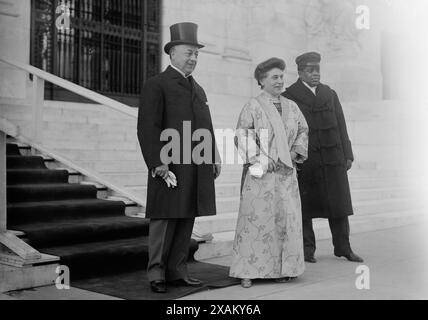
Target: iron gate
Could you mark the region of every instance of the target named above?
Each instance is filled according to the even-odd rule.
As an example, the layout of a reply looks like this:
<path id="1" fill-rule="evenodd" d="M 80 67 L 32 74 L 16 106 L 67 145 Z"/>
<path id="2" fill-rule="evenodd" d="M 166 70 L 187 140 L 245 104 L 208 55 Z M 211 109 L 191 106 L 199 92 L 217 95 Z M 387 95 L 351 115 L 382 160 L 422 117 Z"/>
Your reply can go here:
<path id="1" fill-rule="evenodd" d="M 35 66 L 70 81 L 128 104 L 136 106 L 139 101 L 143 82 L 148 78 L 158 73 L 160 68 L 160 1 L 156 0 L 32 0 L 31 63 Z M 83 101 L 73 94 L 51 84 L 47 84 L 46 91 L 46 99 Z M 57 22 L 62 12 L 61 8 L 69 9 L 70 21 L 69 28 L 58 28 Z"/>

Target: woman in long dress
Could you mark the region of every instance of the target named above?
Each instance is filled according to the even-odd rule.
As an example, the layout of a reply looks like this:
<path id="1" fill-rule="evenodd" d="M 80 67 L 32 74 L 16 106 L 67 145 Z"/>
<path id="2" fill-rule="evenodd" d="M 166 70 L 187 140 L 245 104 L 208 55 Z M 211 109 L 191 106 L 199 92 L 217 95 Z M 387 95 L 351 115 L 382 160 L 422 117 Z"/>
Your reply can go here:
<path id="1" fill-rule="evenodd" d="M 302 274 L 305 268 L 303 248 L 301 207 L 296 168 L 296 163 L 301 163 L 307 159 L 308 135 L 308 127 L 304 117 L 295 103 L 281 96 L 283 89 L 285 64 L 282 59 L 272 58 L 256 66 L 255 77 L 263 91 L 255 98 L 253 98 L 243 107 L 238 120 L 235 141 L 240 154 L 245 163 L 241 185 L 241 195 L 238 219 L 233 247 L 233 259 L 230 270 L 230 277 L 241 278 L 241 285 L 246 288 L 252 285 L 252 279 L 274 279 L 279 282 L 285 282 Z"/>

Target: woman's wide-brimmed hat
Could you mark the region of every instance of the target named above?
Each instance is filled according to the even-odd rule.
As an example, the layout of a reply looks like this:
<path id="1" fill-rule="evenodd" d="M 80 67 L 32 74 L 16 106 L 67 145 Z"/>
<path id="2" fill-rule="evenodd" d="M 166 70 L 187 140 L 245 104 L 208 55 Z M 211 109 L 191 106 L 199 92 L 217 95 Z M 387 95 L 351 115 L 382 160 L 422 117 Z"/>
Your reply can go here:
<path id="1" fill-rule="evenodd" d="M 169 54 L 171 48 L 177 45 L 184 44 L 193 45 L 199 48 L 203 48 L 205 46 L 198 43 L 197 36 L 197 31 L 198 25 L 194 23 L 188 22 L 181 22 L 183 23 L 178 23 L 171 26 L 170 27 L 171 41 L 166 44 L 164 48 L 165 54 Z"/>

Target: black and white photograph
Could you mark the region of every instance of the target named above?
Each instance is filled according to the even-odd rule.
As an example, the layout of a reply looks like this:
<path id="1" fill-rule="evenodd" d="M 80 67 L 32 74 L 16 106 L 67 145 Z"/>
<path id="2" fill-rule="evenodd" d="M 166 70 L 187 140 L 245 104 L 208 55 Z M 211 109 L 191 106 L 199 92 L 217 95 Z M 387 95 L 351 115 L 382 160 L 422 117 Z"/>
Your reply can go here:
<path id="1" fill-rule="evenodd" d="M 428 148 L 428 1 L 417 0 L 0 0 L 0 301 L 63 300 L 141 301 L 148 311 L 151 303 L 161 319 L 262 317 L 274 313 L 263 303 L 283 301 L 428 300 Z"/>

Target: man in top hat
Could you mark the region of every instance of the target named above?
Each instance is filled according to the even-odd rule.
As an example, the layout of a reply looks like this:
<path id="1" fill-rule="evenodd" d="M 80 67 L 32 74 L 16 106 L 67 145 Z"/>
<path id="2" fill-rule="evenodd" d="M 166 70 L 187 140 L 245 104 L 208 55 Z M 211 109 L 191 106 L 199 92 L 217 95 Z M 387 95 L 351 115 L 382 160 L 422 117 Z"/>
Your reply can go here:
<path id="1" fill-rule="evenodd" d="M 312 222 L 312 218 L 328 218 L 334 247 L 334 254 L 339 257 L 344 257 L 350 261 L 363 262 L 363 259 L 354 253 L 351 248 L 349 238 L 350 231 L 348 218 L 353 212 L 347 170 L 351 169 L 354 158 L 342 108 L 336 92 L 326 85 L 320 83 L 320 65 L 321 57 L 319 53 L 309 52 L 296 57 L 296 62 L 298 69 L 299 79 L 282 94 L 286 97 L 296 102 L 306 119 L 309 127 L 309 143 L 308 160 L 298 167 L 298 179 L 302 205 L 304 247 L 305 261 L 313 263 L 317 262 L 314 256 L 316 247 L 315 238 Z"/>
<path id="2" fill-rule="evenodd" d="M 147 272 L 152 291 L 160 293 L 166 292 L 168 283 L 175 285 L 198 286 L 202 285 L 201 281 L 191 278 L 187 271 L 187 262 L 190 243 L 195 217 L 212 215 L 216 215 L 214 180 L 220 173 L 219 156 L 215 143 L 212 121 L 205 92 L 191 76 L 197 64 L 198 50 L 204 46 L 197 42 L 197 25 L 193 23 L 178 23 L 170 27 L 171 41 L 165 45 L 164 50 L 170 57 L 171 64 L 160 74 L 147 80 L 143 89 L 143 95 L 138 117 L 138 137 L 143 155 L 149 171 L 147 193 L 146 217 L 150 218 L 149 235 L 149 259 Z M 204 143 L 211 143 L 201 152 L 196 152 L 205 160 L 196 159 L 192 152 L 196 144 L 191 138 L 196 130 L 205 132 L 208 136 L 203 136 Z M 179 135 L 179 142 L 173 134 L 167 136 L 168 142 L 163 135 L 172 130 Z M 164 152 L 167 145 L 172 146 L 170 158 Z"/>

